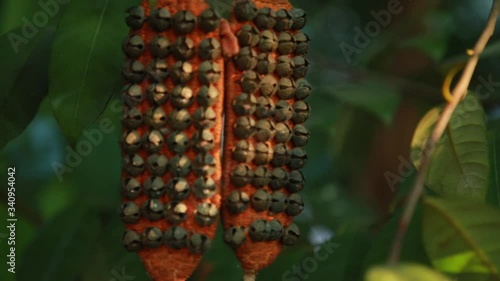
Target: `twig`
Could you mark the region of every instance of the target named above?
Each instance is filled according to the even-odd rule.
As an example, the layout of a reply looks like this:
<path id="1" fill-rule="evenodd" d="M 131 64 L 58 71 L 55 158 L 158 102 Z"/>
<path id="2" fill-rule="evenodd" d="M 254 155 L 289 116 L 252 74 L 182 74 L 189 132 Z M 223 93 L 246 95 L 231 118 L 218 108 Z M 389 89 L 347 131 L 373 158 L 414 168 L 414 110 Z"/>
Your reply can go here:
<path id="1" fill-rule="evenodd" d="M 466 93 L 476 66 L 479 58 L 491 36 L 493 35 L 500 8 L 500 0 L 495 0 L 493 4 L 487 24 L 482 34 L 478 40 L 474 48 L 471 56 L 467 62 L 465 68 L 459 81 L 452 92 L 453 100 L 446 105 L 431 135 L 427 140 L 422 157 L 421 165 L 418 171 L 417 177 L 408 201 L 405 207 L 403 215 L 400 221 L 398 231 L 396 235 L 388 261 L 389 264 L 395 264 L 398 262 L 404 239 L 409 224 L 412 218 L 417 204 L 422 194 L 429 164 L 430 158 L 434 150 L 436 144 L 440 139 L 449 122 L 450 119 L 455 109 Z"/>

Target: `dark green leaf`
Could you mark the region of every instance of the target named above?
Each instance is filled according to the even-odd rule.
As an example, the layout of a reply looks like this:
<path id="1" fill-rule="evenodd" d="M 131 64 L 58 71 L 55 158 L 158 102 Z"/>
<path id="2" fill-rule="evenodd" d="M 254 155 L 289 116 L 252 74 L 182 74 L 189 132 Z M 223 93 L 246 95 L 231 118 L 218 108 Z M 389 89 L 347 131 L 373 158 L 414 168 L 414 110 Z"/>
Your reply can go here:
<path id="1" fill-rule="evenodd" d="M 500 245 L 497 240 L 500 235 L 500 211 L 496 208 L 475 202 L 457 201 L 447 201 L 440 199 L 434 199 L 426 198 L 423 222 L 423 237 L 425 248 L 435 267 L 441 271 L 449 273 L 481 273 L 485 275 L 490 274 L 500 279 L 499 269 L 500 265 Z"/>
<path id="2" fill-rule="evenodd" d="M 68 209 L 44 227 L 26 250 L 25 256 L 29 258 L 23 260 L 18 269 L 17 278 L 18 281 L 33 281 L 33 272 L 37 272 L 37 281 L 71 280 L 75 280 L 81 271 L 85 270 L 87 260 L 92 251 L 92 247 L 95 242 L 100 231 L 100 224 L 95 212 L 90 211 L 74 206 Z"/>
<path id="3" fill-rule="evenodd" d="M 448 198 L 461 198 L 479 201 L 484 201 L 488 187 L 489 168 L 488 149 L 484 112 L 481 103 L 474 95 L 469 94 L 458 106 L 452 116 L 449 124 L 441 139 L 437 144 L 431 160 L 426 180 L 430 189 L 442 196 Z M 426 141 L 435 126 L 439 118 L 442 107 L 436 107 L 428 112 L 421 120 L 414 134 L 412 142 L 412 159 L 416 167 L 420 167 L 421 154 Z"/>
<path id="4" fill-rule="evenodd" d="M 377 80 L 369 80 L 359 84 L 343 85 L 332 91 L 333 95 L 343 101 L 363 109 L 374 114 L 385 123 L 387 124 L 391 122 L 394 113 L 399 105 L 400 97 L 398 90 L 391 85 Z"/>
<path id="5" fill-rule="evenodd" d="M 121 88 L 121 67 L 124 62 L 124 57 L 121 52 L 121 44 L 126 37 L 128 29 L 124 21 L 124 12 L 128 7 L 138 4 L 133 0 L 105 0 L 91 0 L 87 1 L 70 1 L 60 22 L 54 45 L 49 75 L 50 79 L 50 89 L 49 93 L 56 118 L 68 140 L 73 145 L 84 129 L 94 122 L 104 109 L 110 97 Z"/>
<path id="6" fill-rule="evenodd" d="M 0 50 L 5 50 L 7 58 L 0 54 L 0 60 L 6 61 L 8 67 L 12 67 L 12 71 L 6 71 L 0 82 L 0 86 L 5 89 L 0 97 L 0 128 L 3 133 L 0 142 L 0 148 L 2 148 L 12 139 L 18 136 L 31 121 L 35 115 L 41 102 L 47 93 L 48 83 L 48 78 L 47 74 L 50 52 L 55 32 L 54 27 L 49 27 L 40 31 L 40 34 L 29 41 L 27 46 L 19 46 L 18 54 L 15 54 L 18 47 L 9 47 L 6 50 L 5 41 L 9 38 L 2 38 L 0 42 Z"/>

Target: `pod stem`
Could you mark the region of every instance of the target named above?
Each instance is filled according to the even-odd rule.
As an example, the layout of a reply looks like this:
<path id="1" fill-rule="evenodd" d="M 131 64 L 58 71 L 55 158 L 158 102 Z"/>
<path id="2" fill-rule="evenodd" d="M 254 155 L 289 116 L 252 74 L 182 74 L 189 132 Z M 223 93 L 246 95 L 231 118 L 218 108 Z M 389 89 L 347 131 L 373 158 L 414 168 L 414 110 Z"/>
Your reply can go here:
<path id="1" fill-rule="evenodd" d="M 256 276 L 255 272 L 245 272 L 244 274 L 243 281 L 254 281 L 256 280 Z"/>

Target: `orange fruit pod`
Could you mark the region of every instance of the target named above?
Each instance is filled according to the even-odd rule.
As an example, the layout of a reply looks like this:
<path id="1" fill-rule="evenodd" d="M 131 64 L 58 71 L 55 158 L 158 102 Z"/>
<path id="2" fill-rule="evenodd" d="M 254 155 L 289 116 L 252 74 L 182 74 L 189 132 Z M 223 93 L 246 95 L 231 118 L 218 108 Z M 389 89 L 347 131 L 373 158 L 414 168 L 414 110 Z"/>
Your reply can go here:
<path id="1" fill-rule="evenodd" d="M 237 0 L 234 4 L 230 26 L 238 41 L 240 50 L 231 60 L 226 62 L 225 77 L 225 115 L 222 192 L 223 204 L 221 213 L 224 230 L 223 238 L 234 250 L 243 267 L 246 280 L 254 280 L 257 272 L 268 266 L 277 258 L 283 247 L 293 245 L 300 236 L 299 228 L 293 222 L 293 218 L 301 212 L 304 206 L 302 198 L 298 193 L 304 188 L 305 179 L 301 169 L 307 161 L 307 156 L 303 146 L 308 142 L 309 132 L 303 123 L 309 118 L 310 106 L 304 101 L 309 95 L 312 89 L 304 78 L 308 70 L 309 62 L 304 56 L 307 52 L 309 37 L 301 31 L 306 22 L 306 13 L 302 10 L 291 6 L 288 1 Z"/>
<path id="2" fill-rule="evenodd" d="M 122 197 L 121 216 L 127 227 L 122 239 L 125 248 L 138 253 L 151 279 L 158 281 L 175 281 L 186 280 L 192 273 L 214 238 L 220 209 L 221 145 L 224 70 L 219 33 L 220 16 L 202 0 L 159 0 L 155 7 L 150 7 L 148 0 L 143 0 L 139 6 L 132 7 L 127 11 L 126 22 L 131 30 L 123 45 L 126 60 L 122 72 L 127 84 L 122 91 L 123 105 L 123 133 L 121 141 L 123 162 L 121 191 Z"/>

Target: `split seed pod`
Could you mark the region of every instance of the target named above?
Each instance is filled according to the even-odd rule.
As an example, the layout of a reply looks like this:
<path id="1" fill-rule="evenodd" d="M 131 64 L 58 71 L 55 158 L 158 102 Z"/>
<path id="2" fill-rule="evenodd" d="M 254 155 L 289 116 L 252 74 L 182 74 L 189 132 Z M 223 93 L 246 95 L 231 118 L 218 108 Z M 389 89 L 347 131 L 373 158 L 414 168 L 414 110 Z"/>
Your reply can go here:
<path id="1" fill-rule="evenodd" d="M 220 155 L 224 91 L 224 62 L 222 58 L 221 34 L 219 29 L 221 17 L 202 0 L 158 0 L 154 7 L 150 7 L 150 1 L 141 0 L 141 5 L 127 10 L 125 22 L 131 30 L 124 42 L 119 42 L 127 58 L 122 69 L 122 74 L 127 83 L 121 93 L 123 99 L 122 132 L 121 146 L 122 154 L 122 180 L 119 189 L 123 199 L 119 214 L 126 228 L 121 240 L 126 250 L 138 253 L 152 281 L 176 281 L 188 279 L 214 239 L 221 202 L 220 188 L 221 168 Z"/>
<path id="2" fill-rule="evenodd" d="M 311 87 L 303 78 L 307 73 L 310 64 L 305 57 L 308 47 L 309 37 L 298 30 L 304 27 L 306 20 L 305 11 L 294 8 L 286 1 L 250 0 L 236 0 L 232 14 L 231 27 L 238 40 L 240 50 L 227 65 L 226 74 L 231 78 L 226 80 L 226 98 L 230 99 L 227 104 L 225 114 L 227 122 L 224 129 L 224 158 L 223 205 L 222 214 L 224 229 L 224 240 L 234 251 L 241 263 L 246 277 L 251 280 L 258 271 L 270 265 L 279 254 L 283 246 L 293 245 L 299 238 L 300 233 L 293 220 L 304 208 L 303 200 L 298 193 L 304 188 L 305 178 L 301 170 L 308 160 L 303 148 L 309 140 L 309 132 L 304 122 L 308 119 L 310 111 L 309 105 L 304 100 L 311 94 Z"/>

